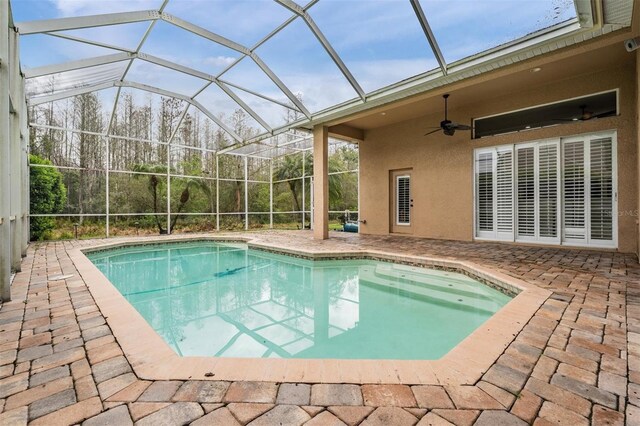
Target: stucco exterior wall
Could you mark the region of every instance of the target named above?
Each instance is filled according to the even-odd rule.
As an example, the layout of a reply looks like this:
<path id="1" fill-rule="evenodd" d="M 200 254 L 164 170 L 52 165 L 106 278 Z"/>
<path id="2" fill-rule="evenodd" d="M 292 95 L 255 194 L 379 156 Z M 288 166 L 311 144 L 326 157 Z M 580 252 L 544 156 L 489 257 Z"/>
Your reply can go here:
<path id="1" fill-rule="evenodd" d="M 618 224 L 618 247 L 621 252 L 637 252 L 639 235 L 634 212 L 638 209 L 638 152 L 637 111 L 638 107 L 636 61 L 631 60 L 627 64 L 591 74 L 580 75 L 567 80 L 552 82 L 539 87 L 524 87 L 516 93 L 498 93 L 491 99 L 481 99 L 463 106 L 456 105 L 455 91 L 450 97 L 449 119 L 468 124 L 472 117 L 481 117 L 613 89 L 619 89 L 619 116 L 574 123 L 479 139 L 471 139 L 468 131 L 457 132 L 452 138 L 438 133 L 425 137 L 428 126 L 437 126 L 443 117 L 440 113 L 366 131 L 364 140 L 360 145 L 360 204 L 361 218 L 366 220 L 359 231 L 368 234 L 388 234 L 390 217 L 389 198 L 389 170 L 412 168 L 413 212 L 413 235 L 440 239 L 473 240 L 473 149 L 482 147 L 523 142 L 613 129 L 617 130 L 618 188 L 618 207 L 620 214 Z"/>
<path id="2" fill-rule="evenodd" d="M 636 253 L 640 259 L 640 153 L 640 80 L 640 50 L 636 50 L 636 75 L 635 79 L 636 91 L 636 130 L 637 148 L 636 152 L 637 158 L 637 176 L 638 180 L 637 189 L 637 197 L 636 210 L 635 214 L 636 218 L 636 232 L 637 238 Z M 636 24 L 639 20 L 636 17 Z"/>

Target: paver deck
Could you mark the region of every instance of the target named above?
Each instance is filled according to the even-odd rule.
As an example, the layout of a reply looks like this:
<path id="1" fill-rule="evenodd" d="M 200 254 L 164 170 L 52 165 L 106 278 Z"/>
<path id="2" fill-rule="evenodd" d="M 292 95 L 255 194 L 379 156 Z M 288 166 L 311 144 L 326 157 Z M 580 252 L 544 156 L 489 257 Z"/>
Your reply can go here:
<path id="1" fill-rule="evenodd" d="M 471 261 L 553 292 L 499 358 L 475 384 L 462 386 L 441 385 L 417 386 L 374 384 L 306 384 L 205 381 L 191 380 L 143 380 L 137 377 L 68 253 L 71 249 L 119 240 L 87 240 L 32 244 L 12 287 L 13 300 L 0 307 L 0 425 L 33 423 L 46 425 L 67 424 L 243 424 L 348 424 L 420 425 L 433 424 L 621 424 L 640 424 L 640 266 L 635 255 L 576 249 L 532 247 L 496 243 L 458 242 L 389 236 L 382 237 L 335 233 L 327 241 L 315 241 L 308 231 L 271 231 L 250 234 L 252 238 L 282 246 L 332 252 L 343 250 L 380 250 L 407 255 L 436 256 Z"/>

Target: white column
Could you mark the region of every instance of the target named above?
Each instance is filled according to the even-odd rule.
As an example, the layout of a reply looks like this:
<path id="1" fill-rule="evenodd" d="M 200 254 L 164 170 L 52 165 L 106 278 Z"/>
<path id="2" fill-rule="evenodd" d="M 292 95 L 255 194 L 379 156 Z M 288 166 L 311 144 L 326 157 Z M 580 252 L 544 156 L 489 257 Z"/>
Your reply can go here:
<path id="1" fill-rule="evenodd" d="M 10 86 L 9 73 L 9 23 L 8 16 L 9 12 L 8 1 L 0 1 L 0 296 L 4 302 L 10 300 L 11 252 L 10 215 L 11 174 L 10 169 L 11 160 L 10 155 L 9 106 L 9 90 Z"/>
<path id="2" fill-rule="evenodd" d="M 20 124 L 22 117 L 22 108 L 21 89 L 22 81 L 20 73 L 20 68 L 18 42 L 18 35 L 13 29 L 9 29 L 9 49 L 10 57 L 9 66 L 10 90 L 13 103 L 14 112 L 10 116 L 10 148 L 11 162 L 10 166 L 11 170 L 11 193 L 10 214 L 13 218 L 11 225 L 11 268 L 16 271 L 21 271 L 22 245 L 22 199 L 21 182 L 22 178 L 21 155 Z"/>
<path id="3" fill-rule="evenodd" d="M 219 157 L 217 153 L 216 154 L 216 207 L 216 231 L 220 231 L 220 220 L 219 199 Z"/>
<path id="4" fill-rule="evenodd" d="M 329 203 L 328 180 L 328 127 L 316 124 L 313 131 L 314 140 L 313 145 L 313 158 L 314 162 L 313 173 L 314 179 L 313 190 L 314 198 L 313 202 L 314 208 L 314 239 L 328 239 L 328 207 Z"/>
<path id="5" fill-rule="evenodd" d="M 106 159 L 105 172 L 106 192 L 105 196 L 106 204 L 105 208 L 106 218 L 105 229 L 107 239 L 110 235 L 110 138 L 105 136 L 105 143 Z"/>
<path id="6" fill-rule="evenodd" d="M 20 100 L 22 108 L 22 113 L 20 121 L 21 131 L 21 156 L 20 161 L 21 165 L 22 215 L 22 230 L 21 255 L 26 257 L 30 234 L 29 216 L 30 206 L 29 151 L 29 140 L 28 107 L 26 102 L 25 93 L 24 78 L 21 78 L 20 87 Z"/>
<path id="7" fill-rule="evenodd" d="M 302 221 L 302 225 L 301 229 L 305 230 L 305 200 L 306 196 L 305 187 L 305 176 L 306 172 L 305 167 L 306 151 L 302 151 L 302 187 L 301 191 L 302 201 L 301 206 L 302 204 L 302 216 L 301 214 Z"/>
<path id="8" fill-rule="evenodd" d="M 170 174 L 171 160 L 171 146 L 167 144 L 167 163 L 166 161 L 167 171 L 166 175 L 167 183 L 167 222 L 166 227 L 167 235 L 171 234 L 170 224 L 171 220 L 171 178 Z"/>
<path id="9" fill-rule="evenodd" d="M 273 158 L 270 158 L 269 162 L 270 186 L 269 198 L 270 198 L 269 206 L 270 224 L 270 229 L 273 229 Z"/>
<path id="10" fill-rule="evenodd" d="M 248 157 L 244 155 L 244 199 L 245 221 L 245 230 L 249 230 L 249 214 L 248 209 L 249 211 L 248 202 Z"/>
<path id="11" fill-rule="evenodd" d="M 28 109 L 26 101 L 23 104 L 23 113 L 21 137 L 22 155 L 21 159 L 22 181 L 22 213 L 23 211 L 22 220 L 23 224 L 22 245 L 21 255 L 26 257 L 30 236 L 30 225 L 29 221 L 30 203 L 29 153 L 29 144 Z M 24 93 L 24 85 L 23 88 L 23 95 Z"/>

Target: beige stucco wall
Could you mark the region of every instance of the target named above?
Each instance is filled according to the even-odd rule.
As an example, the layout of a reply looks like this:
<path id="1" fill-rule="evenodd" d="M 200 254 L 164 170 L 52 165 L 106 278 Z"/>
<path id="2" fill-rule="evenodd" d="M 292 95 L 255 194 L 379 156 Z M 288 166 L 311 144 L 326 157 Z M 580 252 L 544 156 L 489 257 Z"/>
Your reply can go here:
<path id="1" fill-rule="evenodd" d="M 360 204 L 361 218 L 366 220 L 360 231 L 367 234 L 387 234 L 389 230 L 389 170 L 413 168 L 413 235 L 440 239 L 473 240 L 473 149 L 480 147 L 522 142 L 612 129 L 617 129 L 618 168 L 619 250 L 623 252 L 637 252 L 639 234 L 634 213 L 638 207 L 638 142 L 636 110 L 638 109 L 635 60 L 626 65 L 536 87 L 524 87 L 516 93 L 497 93 L 493 99 L 481 99 L 461 107 L 455 106 L 455 92 L 451 98 L 450 119 L 467 124 L 472 117 L 480 117 L 612 89 L 619 89 L 620 116 L 612 117 L 474 140 L 470 139 L 469 132 L 458 132 L 452 138 L 441 134 L 424 137 L 427 127 L 437 125 L 442 118 L 441 113 L 366 131 L 364 140 L 360 145 Z"/>
<path id="2" fill-rule="evenodd" d="M 636 50 L 636 76 L 635 80 L 636 84 L 636 113 L 637 145 L 637 149 L 636 153 L 638 162 L 637 167 L 638 186 L 637 187 L 638 191 L 637 193 L 638 201 L 636 205 L 636 210 L 635 214 L 636 218 L 637 234 L 638 239 L 637 240 L 636 253 L 640 259 L 640 153 L 640 129 L 640 50 Z M 640 19 L 636 18 L 636 24 Z"/>

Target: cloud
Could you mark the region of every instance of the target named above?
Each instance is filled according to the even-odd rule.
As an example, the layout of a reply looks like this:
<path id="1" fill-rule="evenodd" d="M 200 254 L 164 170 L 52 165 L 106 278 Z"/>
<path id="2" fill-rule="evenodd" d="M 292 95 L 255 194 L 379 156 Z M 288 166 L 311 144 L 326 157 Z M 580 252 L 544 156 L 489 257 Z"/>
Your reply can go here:
<path id="1" fill-rule="evenodd" d="M 127 73 L 126 80 L 140 83 L 181 94 L 181 95 L 190 96 L 205 85 L 206 81 L 186 74 L 140 60 L 134 60 L 133 64 Z"/>
<path id="2" fill-rule="evenodd" d="M 351 1 L 340 5 L 339 13 L 336 13 L 337 2 L 319 2 L 310 9 L 309 13 L 336 49 L 346 51 L 365 48 L 381 43 L 402 40 L 413 40 L 417 35 L 424 38 L 420 25 L 409 2 L 388 1 L 380 0 L 376 1 Z M 353 23 L 358 23 L 355 28 Z"/>
<path id="3" fill-rule="evenodd" d="M 237 59 L 233 57 L 221 56 L 211 56 L 203 59 L 203 63 L 218 68 L 225 68 Z"/>
<path id="4" fill-rule="evenodd" d="M 143 10 L 158 9 L 161 3 L 157 0 L 49 0 L 59 12 L 62 17 L 99 14 Z"/>
<path id="5" fill-rule="evenodd" d="M 391 0 L 337 2 L 324 0 L 311 7 L 310 13 L 364 89 L 368 92 L 432 69 L 437 65 L 410 3 Z M 539 0 L 531 1 L 509 0 L 421 0 L 422 6 L 446 59 L 453 61 L 522 36 L 530 32 L 572 17 L 574 13 L 572 0 Z M 355 93 L 305 24 L 300 18 L 256 51 L 293 93 L 303 93 L 303 102 L 313 112 L 355 98 Z M 290 16 L 290 12 L 275 3 L 243 0 L 214 1 L 208 0 L 171 0 L 166 11 L 247 46 L 260 39 Z M 213 74 L 225 68 L 237 58 L 238 53 L 160 21 L 154 28 L 142 51 Z M 162 0 L 48 0 L 60 17 L 154 9 L 160 6 Z M 249 60 L 245 60 L 222 77 L 273 98 L 285 100 L 278 88 Z M 182 93 L 193 93 L 192 82 L 172 77 L 167 73 L 136 65 L 127 79 L 149 81 Z M 103 41 L 135 47 L 140 39 L 140 29 L 131 24 L 89 30 Z M 270 122 L 278 121 L 283 108 L 274 104 L 272 113 L 261 100 L 246 98 Z M 208 107 L 227 110 L 234 107 L 225 96 L 214 96 L 208 93 L 200 97 Z M 81 53 L 86 57 L 85 47 L 70 51 L 62 51 L 63 43 L 58 54 L 72 60 Z M 41 56 L 55 56 L 50 52 L 42 52 Z M 29 53 L 35 56 L 37 49 L 30 49 Z"/>
<path id="6" fill-rule="evenodd" d="M 350 63 L 350 69 L 358 81 L 366 92 L 370 92 L 431 70 L 440 67 L 435 59 L 414 58 L 412 59 L 387 59 L 360 61 Z"/>
<path id="7" fill-rule="evenodd" d="M 175 15 L 246 46 L 250 47 L 264 36 L 284 22 L 292 13 L 285 8 L 272 1 L 240 0 L 171 0 L 165 11 L 170 14 Z"/>

